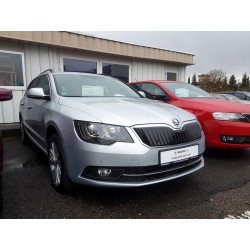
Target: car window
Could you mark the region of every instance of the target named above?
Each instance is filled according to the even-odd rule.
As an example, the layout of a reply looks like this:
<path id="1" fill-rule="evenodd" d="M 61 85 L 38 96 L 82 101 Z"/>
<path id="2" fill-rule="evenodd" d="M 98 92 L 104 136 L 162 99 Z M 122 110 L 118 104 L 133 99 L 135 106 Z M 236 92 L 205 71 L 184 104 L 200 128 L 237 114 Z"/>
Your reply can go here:
<path id="1" fill-rule="evenodd" d="M 150 94 L 153 95 L 166 95 L 164 91 L 158 86 L 152 83 L 142 83 L 142 87 L 140 88 L 145 92 L 146 96 L 148 92 Z"/>
<path id="2" fill-rule="evenodd" d="M 250 94 L 247 92 L 243 94 L 245 94 L 245 100 L 250 100 Z"/>
<path id="3" fill-rule="evenodd" d="M 190 84 L 184 83 L 174 83 L 164 82 L 161 84 L 175 96 L 179 98 L 214 98 L 212 95 L 205 91 L 201 89 Z"/>
<path id="4" fill-rule="evenodd" d="M 38 84 L 39 80 L 39 77 L 35 78 L 34 80 L 32 80 L 27 89 L 28 90 L 32 88 L 36 88 Z"/>
<path id="5" fill-rule="evenodd" d="M 38 88 L 42 88 L 44 92 L 45 95 L 50 95 L 50 85 L 48 77 L 46 75 L 42 75 L 40 78 L 39 82 L 37 86 Z"/>
<path id="6" fill-rule="evenodd" d="M 141 89 L 141 83 L 137 83 L 139 84 L 131 84 L 130 86 L 134 88 L 135 90 L 140 91 Z"/>
<path id="7" fill-rule="evenodd" d="M 229 94 L 223 94 L 223 97 L 224 95 L 227 99 L 232 100 L 241 100 L 237 97 Z"/>
<path id="8" fill-rule="evenodd" d="M 109 77 L 96 75 L 91 75 L 69 74 L 54 74 L 57 90 L 58 94 L 65 97 L 132 97 L 141 98 L 141 96 L 132 88 L 126 84 L 117 79 Z"/>

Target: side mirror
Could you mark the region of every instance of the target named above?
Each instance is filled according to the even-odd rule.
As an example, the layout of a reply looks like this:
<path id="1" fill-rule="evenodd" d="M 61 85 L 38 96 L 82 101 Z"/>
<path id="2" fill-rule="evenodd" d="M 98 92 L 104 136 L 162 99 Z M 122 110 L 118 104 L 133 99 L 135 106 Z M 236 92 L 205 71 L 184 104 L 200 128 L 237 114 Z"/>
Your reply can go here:
<path id="1" fill-rule="evenodd" d="M 138 91 L 140 95 L 144 98 L 146 98 L 146 94 L 142 91 Z"/>
<path id="2" fill-rule="evenodd" d="M 27 95 L 29 98 L 38 99 L 46 100 L 50 100 L 50 96 L 44 94 L 44 92 L 42 88 L 32 88 L 28 90 Z"/>
<path id="3" fill-rule="evenodd" d="M 12 99 L 13 98 L 12 91 L 10 90 L 5 89 L 1 88 L 0 89 L 0 101 L 7 101 Z"/>

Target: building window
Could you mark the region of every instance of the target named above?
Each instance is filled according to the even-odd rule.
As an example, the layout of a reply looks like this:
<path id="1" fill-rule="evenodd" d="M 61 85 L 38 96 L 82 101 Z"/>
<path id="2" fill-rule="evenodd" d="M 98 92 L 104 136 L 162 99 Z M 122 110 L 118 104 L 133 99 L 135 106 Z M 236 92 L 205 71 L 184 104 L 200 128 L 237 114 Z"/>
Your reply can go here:
<path id="1" fill-rule="evenodd" d="M 97 74 L 97 62 L 90 61 L 78 60 L 74 59 L 70 59 L 64 58 L 63 61 L 64 67 L 64 71 L 67 72 L 75 72 L 92 73 Z"/>
<path id="2" fill-rule="evenodd" d="M 174 81 L 178 80 L 177 79 L 177 74 L 176 73 L 168 72 L 167 73 L 167 80 Z"/>
<path id="3" fill-rule="evenodd" d="M 102 72 L 104 75 L 108 75 L 118 79 L 124 82 L 128 83 L 129 81 L 129 66 L 127 65 L 112 64 L 108 63 L 103 63 L 102 66 Z"/>
<path id="4" fill-rule="evenodd" d="M 19 53 L 11 52 L 6 52 L 0 51 L 0 86 L 24 86 L 24 79 L 23 60 L 23 54 Z"/>

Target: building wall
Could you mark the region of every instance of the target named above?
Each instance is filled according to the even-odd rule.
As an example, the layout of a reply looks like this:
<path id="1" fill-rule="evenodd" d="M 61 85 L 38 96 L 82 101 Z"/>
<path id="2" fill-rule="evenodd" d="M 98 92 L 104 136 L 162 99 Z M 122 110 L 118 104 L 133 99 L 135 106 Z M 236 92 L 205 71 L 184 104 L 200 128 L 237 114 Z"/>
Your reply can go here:
<path id="1" fill-rule="evenodd" d="M 141 60 L 130 58 L 126 58 L 119 56 L 110 56 L 106 54 L 97 54 L 82 52 L 71 50 L 58 49 L 57 47 L 38 45 L 34 45 L 23 43 L 13 43 L 0 41 L 0 51 L 7 51 L 20 52 L 24 54 L 24 87 L 7 87 L 13 91 L 13 99 L 10 101 L 0 103 L 0 123 L 8 123 L 19 122 L 19 103 L 24 94 L 27 86 L 31 80 L 43 71 L 50 68 L 56 71 L 63 71 L 63 57 L 81 59 L 88 59 L 97 61 L 98 67 L 98 73 L 102 73 L 102 68 L 101 66 L 102 62 L 110 62 L 129 65 L 129 81 L 134 81 L 146 79 L 166 79 L 167 72 L 172 72 L 177 74 L 177 80 L 181 81 L 185 81 L 185 66 L 171 64 L 167 64 L 162 62 L 150 60 Z"/>
<path id="2" fill-rule="evenodd" d="M 25 44 L 18 43 L 14 43 L 0 42 L 0 51 L 19 52 L 24 53 L 24 87 L 4 87 L 11 89 L 13 94 L 13 99 L 9 101 L 3 102 L 0 103 L 0 123 L 8 123 L 19 122 L 19 105 L 20 101 L 24 94 L 27 86 L 31 80 L 41 72 L 49 68 L 52 68 L 58 71 L 59 69 L 59 64 L 58 53 L 56 48 L 51 48 L 43 46 L 37 46 Z"/>

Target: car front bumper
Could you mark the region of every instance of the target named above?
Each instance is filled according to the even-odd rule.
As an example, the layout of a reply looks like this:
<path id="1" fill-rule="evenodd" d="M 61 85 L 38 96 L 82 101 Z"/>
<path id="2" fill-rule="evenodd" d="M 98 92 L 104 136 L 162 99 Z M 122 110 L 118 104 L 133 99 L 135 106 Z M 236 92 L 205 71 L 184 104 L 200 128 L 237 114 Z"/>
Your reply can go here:
<path id="1" fill-rule="evenodd" d="M 127 143 L 117 142 L 111 145 L 103 145 L 84 142 L 71 130 L 66 130 L 63 135 L 63 141 L 67 164 L 67 170 L 71 181 L 80 184 L 111 187 L 134 187 L 147 185 L 162 182 L 183 176 L 193 172 L 205 166 L 202 154 L 205 150 L 205 142 L 204 135 L 198 140 L 180 145 L 159 147 L 149 147 L 145 145 L 130 131 L 133 137 L 134 143 Z M 184 160 L 165 165 L 160 165 L 160 153 L 164 151 L 188 147 L 194 145 L 198 145 L 198 155 Z M 103 171 L 111 171 L 113 175 L 108 176 L 110 177 L 97 176 L 98 170 Z"/>
<path id="2" fill-rule="evenodd" d="M 201 123 L 206 137 L 206 143 L 208 147 L 221 148 L 250 148 L 250 123 L 244 122 L 235 122 L 225 121 L 207 120 L 204 124 Z M 228 138 L 240 137 L 243 140 L 234 141 L 226 140 L 222 140 L 225 136 Z"/>

